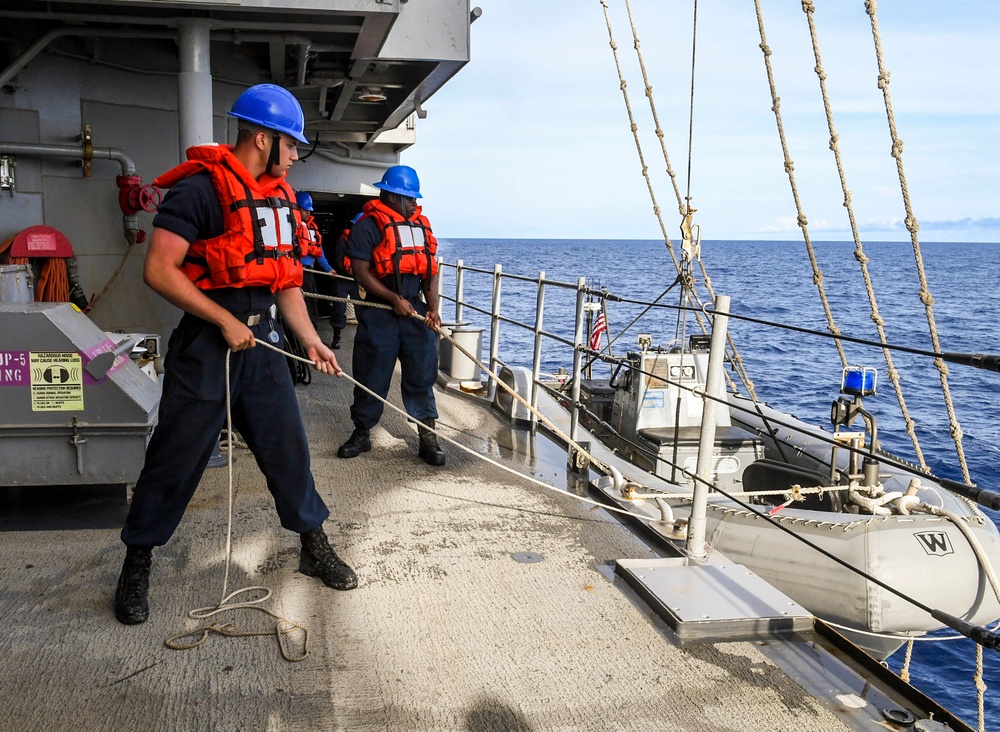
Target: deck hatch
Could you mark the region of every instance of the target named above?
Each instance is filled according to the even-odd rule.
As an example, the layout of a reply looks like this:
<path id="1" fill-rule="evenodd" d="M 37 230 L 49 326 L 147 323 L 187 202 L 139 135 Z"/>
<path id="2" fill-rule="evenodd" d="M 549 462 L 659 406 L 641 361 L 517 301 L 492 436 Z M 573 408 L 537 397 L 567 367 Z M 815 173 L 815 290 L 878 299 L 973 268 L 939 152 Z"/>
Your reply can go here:
<path id="1" fill-rule="evenodd" d="M 624 559 L 616 561 L 616 571 L 674 631 L 681 642 L 704 642 L 771 639 L 811 631 L 813 620 L 809 612 L 745 567 L 714 553 L 704 562 L 695 562 L 686 558 Z"/>

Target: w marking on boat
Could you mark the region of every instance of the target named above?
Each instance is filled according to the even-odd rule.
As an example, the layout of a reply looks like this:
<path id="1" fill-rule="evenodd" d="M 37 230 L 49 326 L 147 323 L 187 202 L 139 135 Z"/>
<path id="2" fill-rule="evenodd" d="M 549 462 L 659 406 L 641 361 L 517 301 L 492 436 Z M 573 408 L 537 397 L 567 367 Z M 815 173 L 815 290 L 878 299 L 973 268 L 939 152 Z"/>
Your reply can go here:
<path id="1" fill-rule="evenodd" d="M 942 531 L 926 531 L 913 534 L 928 555 L 935 555 L 942 556 L 953 553 L 954 551 L 947 533 Z"/>

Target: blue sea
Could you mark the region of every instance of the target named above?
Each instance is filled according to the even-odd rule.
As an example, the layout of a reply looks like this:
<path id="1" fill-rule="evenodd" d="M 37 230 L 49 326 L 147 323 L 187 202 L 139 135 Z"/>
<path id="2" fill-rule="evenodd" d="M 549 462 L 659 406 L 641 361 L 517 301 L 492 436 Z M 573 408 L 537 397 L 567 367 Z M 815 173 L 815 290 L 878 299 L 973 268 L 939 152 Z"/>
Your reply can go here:
<path id="1" fill-rule="evenodd" d="M 465 273 L 465 297 L 488 311 L 494 263 L 501 262 L 504 273 L 535 278 L 543 270 L 547 279 L 576 284 L 578 276 L 627 299 L 652 302 L 676 279 L 674 267 L 663 242 L 632 240 L 522 240 L 454 239 L 440 241 L 439 254 L 450 264 L 461 258 L 465 266 L 485 270 L 491 274 Z M 826 322 L 804 243 L 768 241 L 703 241 L 701 254 L 714 292 L 731 296 L 731 313 L 826 332 Z M 732 319 L 729 326 L 759 398 L 802 419 L 828 425 L 831 404 L 839 392 L 842 366 L 832 339 Z M 921 243 L 921 255 L 941 352 L 1000 354 L 1000 300 L 989 283 L 1000 269 L 1000 244 Z M 863 245 L 869 274 L 888 343 L 924 351 L 933 351 L 912 244 L 876 242 Z M 1000 373 L 949 364 L 947 382 L 963 436 L 962 443 L 972 480 L 981 487 L 1000 491 L 1000 421 L 996 418 Z M 914 422 L 924 459 L 935 476 L 962 480 L 942 392 L 941 376 L 929 356 L 892 352 L 893 365 L 900 374 L 904 403 Z M 974 684 L 975 648 L 972 641 L 916 642 L 910 682 L 975 727 L 978 715 Z M 879 339 L 853 242 L 814 242 L 815 254 L 834 319 L 843 334 L 874 341 Z M 878 367 L 878 394 L 865 400 L 866 409 L 876 414 L 880 440 L 887 450 L 915 462 L 915 448 L 905 432 L 900 406 L 890 382 L 881 349 L 845 342 L 844 347 L 850 364 Z M 616 355 L 636 347 L 638 333 L 649 333 L 656 345 L 701 330 L 692 319 L 681 322 L 675 309 L 653 309 L 613 345 Z M 547 287 L 544 329 L 571 339 L 575 301 L 574 291 Z M 537 289 L 532 284 L 504 279 L 501 292 L 503 314 L 533 324 Z M 532 333 L 502 322 L 499 340 L 501 357 L 512 364 L 531 365 Z M 987 649 L 984 654 L 987 725 L 1000 717 L 1000 655 Z M 615 338 L 643 307 L 612 301 L 608 306 L 608 332 Z M 571 366 L 572 349 L 546 346 L 545 370 Z M 462 320 L 484 328 L 483 355 L 489 354 L 489 317 L 467 309 Z M 444 269 L 444 294 L 454 296 L 454 269 Z M 680 294 L 677 286 L 661 297 L 660 304 L 678 306 Z M 902 650 L 889 659 L 889 666 L 898 673 L 903 660 Z M 696 265 L 694 274 L 704 298 L 704 275 Z M 448 301 L 442 307 L 445 323 L 454 315 Z M 598 364 L 594 376 L 607 376 L 608 365 Z"/>

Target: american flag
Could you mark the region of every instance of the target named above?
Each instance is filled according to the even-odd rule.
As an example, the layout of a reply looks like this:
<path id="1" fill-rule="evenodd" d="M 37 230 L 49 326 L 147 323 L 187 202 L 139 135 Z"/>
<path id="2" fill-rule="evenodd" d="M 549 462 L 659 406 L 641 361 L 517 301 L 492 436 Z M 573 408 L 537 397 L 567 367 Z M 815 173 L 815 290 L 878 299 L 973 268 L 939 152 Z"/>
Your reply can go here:
<path id="1" fill-rule="evenodd" d="M 601 349 L 602 335 L 607 329 L 605 316 L 603 312 L 601 312 L 594 324 L 589 340 L 589 347 L 591 350 L 598 351 Z"/>

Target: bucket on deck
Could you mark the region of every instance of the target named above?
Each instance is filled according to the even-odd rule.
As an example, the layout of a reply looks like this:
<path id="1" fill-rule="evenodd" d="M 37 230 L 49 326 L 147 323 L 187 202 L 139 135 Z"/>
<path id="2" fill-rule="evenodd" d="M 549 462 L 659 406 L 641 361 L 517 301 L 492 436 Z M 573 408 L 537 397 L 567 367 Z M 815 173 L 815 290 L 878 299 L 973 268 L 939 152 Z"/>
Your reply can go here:
<path id="1" fill-rule="evenodd" d="M 481 371 L 477 364 L 456 347 L 452 345 L 451 352 L 449 373 L 453 379 L 463 382 L 480 382 Z M 464 326 L 457 326 L 451 329 L 451 335 L 455 342 L 474 356 L 481 363 L 482 329 Z"/>
<path id="2" fill-rule="evenodd" d="M 451 341 L 443 336 L 452 336 L 452 331 L 457 327 L 461 327 L 467 325 L 464 323 L 441 323 L 439 327 L 439 334 L 437 338 L 438 346 L 438 369 L 444 372 L 450 373 L 453 346 Z"/>
<path id="3" fill-rule="evenodd" d="M 8 302 L 25 303 L 34 302 L 33 273 L 30 264 L 20 264 L 16 265 L 0 265 L 0 302 Z"/>

